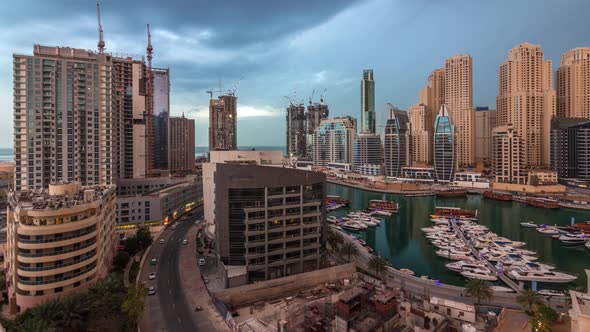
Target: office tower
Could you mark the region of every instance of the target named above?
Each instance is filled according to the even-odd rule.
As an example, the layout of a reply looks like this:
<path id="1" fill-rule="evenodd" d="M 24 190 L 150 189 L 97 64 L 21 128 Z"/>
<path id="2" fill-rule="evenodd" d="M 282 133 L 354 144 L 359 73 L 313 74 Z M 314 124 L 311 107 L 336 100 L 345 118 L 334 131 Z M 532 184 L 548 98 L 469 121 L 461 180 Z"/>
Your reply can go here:
<path id="1" fill-rule="evenodd" d="M 111 110 L 110 97 L 112 90 L 111 80 L 104 80 L 104 77 L 111 77 L 112 63 L 110 55 L 94 53 L 86 50 L 35 45 L 33 55 L 14 55 L 13 61 L 14 97 L 14 149 L 16 166 L 15 183 L 15 190 L 42 189 L 55 182 L 80 181 L 83 185 L 110 184 L 115 181 L 112 159 L 115 151 L 112 145 L 114 116 Z"/>
<path id="2" fill-rule="evenodd" d="M 580 47 L 568 51 L 563 54 L 561 59 L 560 66 L 556 73 L 556 80 L 555 84 L 556 96 L 556 115 L 560 117 L 585 118 L 590 118 L 590 47 Z"/>
<path id="3" fill-rule="evenodd" d="M 325 217 L 325 177 L 324 173 L 305 171 L 288 168 L 239 164 L 229 163 L 207 163 L 203 164 L 205 218 L 209 224 L 214 224 L 216 252 L 224 269 L 232 271 L 226 285 L 232 287 L 263 280 L 276 278 L 319 269 L 320 253 L 326 228 Z"/>
<path id="4" fill-rule="evenodd" d="M 475 165 L 474 140 L 474 112 L 472 102 L 472 59 L 470 55 L 458 55 L 453 57 L 446 59 L 444 76 L 445 84 L 445 95 L 444 102 L 449 112 L 453 124 L 457 130 L 456 153 L 457 162 L 459 167 L 469 167 Z"/>
<path id="5" fill-rule="evenodd" d="M 388 104 L 390 111 L 389 118 L 386 124 L 384 138 L 384 152 L 385 174 L 388 177 L 397 177 L 401 176 L 401 168 L 411 164 L 411 149 L 410 126 L 407 113 L 394 107 L 390 104 Z"/>
<path id="6" fill-rule="evenodd" d="M 432 164 L 432 130 L 434 122 L 435 121 L 429 122 L 429 108 L 424 104 L 417 104 L 410 107 L 408 111 L 408 114 L 410 126 L 411 150 L 411 163 L 416 164 L 427 165 Z"/>
<path id="7" fill-rule="evenodd" d="M 376 176 L 382 174 L 382 156 L 381 139 L 379 135 L 366 133 L 364 134 L 358 134 L 354 140 L 353 153 L 353 171 L 360 174 Z"/>
<path id="8" fill-rule="evenodd" d="M 518 134 L 512 125 L 496 127 L 493 131 L 492 136 L 492 173 L 495 178 L 495 182 L 503 183 L 522 184 L 526 184 L 527 175 L 525 170 L 526 164 L 526 156 L 523 138 Z"/>
<path id="9" fill-rule="evenodd" d="M 292 104 L 287 108 L 286 123 L 286 138 L 287 156 L 292 157 L 305 158 L 307 155 L 306 150 L 307 144 L 306 146 L 305 107 L 301 104 Z"/>
<path id="10" fill-rule="evenodd" d="M 373 76 L 373 69 L 368 69 L 363 71 L 363 78 L 361 82 L 361 124 L 360 133 L 376 133 L 376 126 L 375 103 L 375 84 Z"/>
<path id="11" fill-rule="evenodd" d="M 218 99 L 210 99 L 209 130 L 209 151 L 224 150 L 237 150 L 237 97 L 232 94 L 221 95 Z"/>
<path id="12" fill-rule="evenodd" d="M 476 162 L 485 166 L 491 165 L 491 146 L 492 142 L 491 140 L 493 127 L 496 127 L 496 110 L 489 110 L 488 107 L 477 107 L 475 111 L 475 150 Z"/>
<path id="13" fill-rule="evenodd" d="M 456 130 L 449 112 L 447 109 L 445 104 L 443 104 L 436 118 L 434 126 L 434 136 L 433 140 L 434 164 L 435 177 L 438 182 L 453 182 L 457 166 L 456 151 L 457 142 L 456 141 Z"/>
<path id="14" fill-rule="evenodd" d="M 306 119 L 306 145 L 307 143 L 306 150 L 307 155 L 306 156 L 309 160 L 313 160 L 314 135 L 315 131 L 319 126 L 322 120 L 329 118 L 329 109 L 328 105 L 324 103 L 323 94 L 320 98 L 320 103 L 311 103 L 311 99 L 307 108 Z"/>
<path id="15" fill-rule="evenodd" d="M 499 75 L 499 93 L 497 99 L 497 126 L 513 125 L 514 130 L 522 138 L 525 150 L 527 168 L 537 168 L 548 167 L 550 163 L 550 124 L 551 118 L 555 113 L 555 92 L 551 87 L 551 61 L 545 60 L 540 45 L 525 43 L 517 46 L 510 50 L 507 60 L 500 66 Z"/>
<path id="16" fill-rule="evenodd" d="M 162 69 L 154 68 L 152 70 L 153 88 L 153 113 L 154 145 L 154 156 L 153 161 L 155 170 L 168 170 L 168 165 L 169 152 L 168 143 L 168 133 L 170 110 L 170 80 L 169 69 Z"/>
<path id="17" fill-rule="evenodd" d="M 183 113 L 182 117 L 170 117 L 170 140 L 169 144 L 170 152 L 170 158 L 169 162 L 170 170 L 170 175 L 175 176 L 184 176 L 194 172 L 195 166 L 195 123 L 194 119 L 185 118 Z"/>
<path id="18" fill-rule="evenodd" d="M 356 136 L 356 119 L 346 115 L 346 117 L 338 117 L 331 119 L 322 120 L 314 135 L 314 146 L 313 161 L 315 166 L 325 166 L 329 163 L 335 162 L 340 163 L 351 163 L 354 139 Z"/>
<path id="19" fill-rule="evenodd" d="M 73 181 L 66 184 L 49 184 L 46 190 L 33 189 L 10 193 L 10 210 L 7 231 L 8 244 L 5 253 L 8 300 L 11 312 L 23 311 L 38 304 L 84 290 L 108 274 L 113 256 L 116 250 L 115 217 L 115 185 L 82 187 L 79 182 Z M 56 59 L 67 68 L 68 64 Z"/>
<path id="20" fill-rule="evenodd" d="M 552 119 L 551 130 L 551 169 L 557 171 L 559 178 L 577 178 L 586 180 L 590 180 L 590 119 L 586 118 L 564 118 L 556 117 Z"/>

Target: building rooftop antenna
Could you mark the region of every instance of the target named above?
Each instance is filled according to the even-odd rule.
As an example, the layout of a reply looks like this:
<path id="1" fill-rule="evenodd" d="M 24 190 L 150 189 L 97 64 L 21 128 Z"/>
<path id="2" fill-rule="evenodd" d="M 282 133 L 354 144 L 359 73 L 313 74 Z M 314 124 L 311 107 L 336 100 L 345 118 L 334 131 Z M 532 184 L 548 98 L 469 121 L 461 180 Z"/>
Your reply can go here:
<path id="1" fill-rule="evenodd" d="M 151 38 L 150 27 L 148 23 L 147 25 L 147 33 L 148 37 L 147 54 L 148 66 L 151 70 L 152 66 L 153 48 L 151 42 Z"/>
<path id="2" fill-rule="evenodd" d="M 99 54 L 104 54 L 105 44 L 103 36 L 103 30 L 101 21 L 100 4 L 98 0 L 97 1 L 97 12 L 98 18 L 99 36 L 99 40 L 97 45 L 98 45 Z"/>

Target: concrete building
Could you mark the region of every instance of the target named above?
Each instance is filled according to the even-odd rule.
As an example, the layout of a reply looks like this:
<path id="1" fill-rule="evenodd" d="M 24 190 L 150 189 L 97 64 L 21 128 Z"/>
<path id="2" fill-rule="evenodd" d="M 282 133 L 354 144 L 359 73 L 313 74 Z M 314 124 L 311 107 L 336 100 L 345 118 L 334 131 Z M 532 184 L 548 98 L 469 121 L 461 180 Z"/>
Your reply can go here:
<path id="1" fill-rule="evenodd" d="M 183 113 L 182 117 L 170 117 L 170 138 L 169 145 L 170 153 L 169 168 L 171 176 L 184 176 L 188 174 L 194 173 L 195 165 L 195 123 L 194 119 L 185 118 Z"/>
<path id="2" fill-rule="evenodd" d="M 432 130 L 434 121 L 430 121 L 429 108 L 424 104 L 417 104 L 409 107 L 408 113 L 410 126 L 411 148 L 411 164 L 417 164 L 428 165 L 432 164 Z"/>
<path id="3" fill-rule="evenodd" d="M 435 178 L 434 171 L 434 167 L 402 167 L 401 174 L 400 178 L 406 179 L 419 180 L 423 180 L 427 182 L 433 182 Z"/>
<path id="4" fill-rule="evenodd" d="M 314 143 L 315 131 L 320 125 L 321 121 L 329 118 L 329 109 L 328 105 L 324 103 L 323 94 L 320 98 L 320 103 L 310 103 L 307 107 L 307 112 L 305 116 L 306 124 L 306 154 L 307 152 L 306 159 L 313 160 Z"/>
<path id="5" fill-rule="evenodd" d="M 189 211 L 198 205 L 203 202 L 203 189 L 202 180 L 198 177 L 194 175 L 173 178 L 165 177 L 157 177 L 141 179 L 127 179 L 119 181 L 117 189 L 116 206 L 115 218 L 117 226 L 144 224 L 154 224 L 163 225 L 174 221 L 185 212 Z"/>
<path id="6" fill-rule="evenodd" d="M 375 83 L 372 69 L 368 69 L 363 71 L 363 78 L 361 81 L 361 122 L 360 133 L 376 133 L 376 125 L 375 102 Z"/>
<path id="7" fill-rule="evenodd" d="M 385 175 L 388 177 L 400 177 L 402 167 L 410 166 L 411 162 L 411 149 L 410 127 L 407 113 L 398 109 L 394 109 L 390 114 L 390 118 L 387 122 L 385 129 L 384 140 L 384 153 Z"/>
<path id="8" fill-rule="evenodd" d="M 209 116 L 209 151 L 224 150 L 237 150 L 237 97 L 231 94 L 221 96 L 217 99 L 210 99 Z"/>
<path id="9" fill-rule="evenodd" d="M 561 117 L 590 118 L 590 47 L 580 47 L 568 51 L 563 54 L 561 59 L 560 66 L 557 71 L 555 79 L 556 103 L 556 116 Z"/>
<path id="10" fill-rule="evenodd" d="M 307 154 L 306 150 L 307 146 L 306 141 L 306 122 L 305 107 L 301 104 L 292 104 L 287 108 L 286 121 L 286 138 L 287 156 L 292 157 L 305 158 Z"/>
<path id="11" fill-rule="evenodd" d="M 457 132 L 456 147 L 456 153 L 457 163 L 459 167 L 469 167 L 475 165 L 474 138 L 475 123 L 472 96 L 472 59 L 470 55 L 458 55 L 445 60 L 445 97 L 444 101 L 449 112 L 452 122 L 455 127 Z"/>
<path id="12" fill-rule="evenodd" d="M 568 291 L 571 298 L 572 307 L 568 312 L 569 316 L 571 319 L 571 332 L 582 332 L 590 330 L 590 301 L 587 299 L 590 299 L 590 270 L 585 268 L 585 272 L 587 277 L 587 292 L 585 293 L 580 292 L 572 290 Z"/>
<path id="13" fill-rule="evenodd" d="M 47 190 L 26 190 L 18 192 L 11 192 L 9 198 L 10 203 L 5 267 L 9 302 L 11 312 L 23 311 L 40 303 L 62 296 L 78 292 L 90 286 L 108 273 L 116 247 L 116 237 L 114 224 L 115 200 L 115 185 L 82 187 L 78 181 L 64 184 L 49 184 Z"/>
<path id="14" fill-rule="evenodd" d="M 214 228 L 216 252 L 226 273 L 226 286 L 231 287 L 262 280 L 277 278 L 318 269 L 320 260 L 320 252 L 325 232 L 325 174 L 280 167 L 270 167 L 230 163 L 208 163 L 203 165 L 203 173 L 205 193 L 205 219 Z"/>
<path id="15" fill-rule="evenodd" d="M 354 142 L 353 153 L 353 171 L 360 174 L 377 176 L 382 174 L 382 154 L 381 139 L 379 135 L 366 133 L 357 135 Z"/>
<path id="16" fill-rule="evenodd" d="M 210 152 L 209 159 L 210 163 L 237 163 L 244 164 L 267 165 L 283 165 L 285 160 L 282 150 L 235 150 L 233 151 L 214 151 Z"/>
<path id="17" fill-rule="evenodd" d="M 435 180 L 439 182 L 452 182 L 454 179 L 454 175 L 457 169 L 457 160 L 456 155 L 457 153 L 456 130 L 450 114 L 445 105 L 443 103 L 435 121 L 433 144 Z"/>
<path id="18" fill-rule="evenodd" d="M 153 90 L 153 140 L 154 144 L 153 153 L 153 168 L 156 170 L 168 170 L 169 150 L 169 129 L 170 107 L 170 73 L 169 69 L 160 69 L 152 68 Z"/>
<path id="19" fill-rule="evenodd" d="M 544 55 L 540 45 L 535 45 L 528 43 L 523 43 L 510 50 L 507 60 L 500 66 L 499 75 L 499 93 L 497 99 L 497 126 L 512 125 L 515 132 L 522 136 L 526 157 L 526 168 L 547 168 L 550 163 L 550 122 L 555 113 L 555 91 L 551 88 L 552 72 L 550 60 L 544 60 Z"/>
<path id="20" fill-rule="evenodd" d="M 550 140 L 551 142 L 551 169 L 557 171 L 559 177 L 566 178 L 574 178 L 590 180 L 590 119 L 580 118 L 565 118 L 557 117 L 552 119 Z"/>
<path id="21" fill-rule="evenodd" d="M 527 183 L 531 185 L 538 185 L 554 185 L 558 184 L 558 176 L 556 171 L 548 170 L 530 170 L 527 175 Z"/>
<path id="22" fill-rule="evenodd" d="M 315 166 L 325 166 L 329 163 L 333 162 L 346 163 L 352 163 L 353 147 L 354 140 L 356 136 L 356 119 L 346 115 L 346 117 L 338 117 L 331 119 L 322 120 L 314 135 L 314 147 L 313 160 Z"/>
<path id="23" fill-rule="evenodd" d="M 523 140 L 514 127 L 509 125 L 497 127 L 492 131 L 492 173 L 497 183 L 526 184 L 527 179 L 526 170 L 526 160 L 525 149 Z"/>
<path id="24" fill-rule="evenodd" d="M 475 158 L 477 164 L 481 164 L 486 167 L 491 165 L 492 130 L 496 125 L 496 110 L 490 110 L 486 107 L 477 107 L 475 113 Z"/>

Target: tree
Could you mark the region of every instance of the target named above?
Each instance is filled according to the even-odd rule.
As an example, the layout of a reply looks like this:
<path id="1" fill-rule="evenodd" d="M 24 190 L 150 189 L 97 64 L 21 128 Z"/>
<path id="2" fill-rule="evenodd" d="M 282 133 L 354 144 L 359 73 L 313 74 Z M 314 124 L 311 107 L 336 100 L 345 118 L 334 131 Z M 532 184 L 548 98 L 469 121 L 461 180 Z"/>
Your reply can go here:
<path id="1" fill-rule="evenodd" d="M 0 273 L 0 294 L 4 292 L 6 289 L 6 279 L 4 270 L 1 270 Z"/>
<path id="2" fill-rule="evenodd" d="M 553 309 L 546 305 L 542 304 L 537 306 L 537 310 L 534 316 L 531 320 L 531 325 L 535 331 L 551 331 L 551 325 L 557 320 L 559 316 L 557 312 Z"/>
<path id="3" fill-rule="evenodd" d="M 522 291 L 516 298 L 516 302 L 525 308 L 525 309 L 530 315 L 533 311 L 534 304 L 535 305 L 543 304 L 543 297 L 537 292 L 531 289 L 527 289 Z"/>
<path id="4" fill-rule="evenodd" d="M 351 261 L 351 257 L 355 256 L 358 254 L 358 250 L 355 244 L 351 242 L 346 242 L 340 247 L 339 252 L 344 255 L 347 255 L 349 263 Z"/>
<path id="5" fill-rule="evenodd" d="M 466 295 L 472 298 L 476 301 L 476 314 L 480 304 L 482 300 L 487 301 L 492 301 L 494 297 L 489 284 L 485 281 L 478 279 L 471 279 L 465 284 Z"/>
<path id="6" fill-rule="evenodd" d="M 536 175 L 532 175 L 530 180 L 530 184 L 534 186 L 538 186 L 540 182 L 540 180 L 538 176 Z"/>
<path id="7" fill-rule="evenodd" d="M 143 285 L 134 283 L 129 286 L 126 298 L 122 304 L 121 308 L 127 315 L 129 319 L 133 322 L 138 322 L 141 317 L 142 317 L 144 309 L 144 299 L 147 293 L 147 291 Z"/>
<path id="8" fill-rule="evenodd" d="M 329 229 L 328 232 L 326 241 L 332 250 L 334 252 L 338 252 L 340 248 L 339 248 L 342 243 L 344 242 L 341 236 L 337 233 L 331 229 Z"/>
<path id="9" fill-rule="evenodd" d="M 368 269 L 374 273 L 377 277 L 379 277 L 386 271 L 386 267 L 388 263 L 385 259 L 379 256 L 374 256 L 369 260 L 368 265 Z"/>
<path id="10" fill-rule="evenodd" d="M 61 320 L 57 322 L 57 326 L 65 328 L 63 329 L 66 330 L 80 331 L 84 330 L 86 319 L 89 313 L 88 303 L 85 298 L 82 294 L 75 294 L 75 295 L 63 297 L 60 302 L 62 307 L 62 316 Z"/>
<path id="11" fill-rule="evenodd" d="M 131 255 L 135 255 L 137 253 L 141 250 L 139 243 L 136 237 L 130 237 L 125 240 L 124 244 L 125 250 L 126 251 Z"/>
<path id="12" fill-rule="evenodd" d="M 146 226 L 139 226 L 136 232 L 136 236 L 140 249 L 143 250 L 147 248 L 153 243 L 153 239 L 150 232 L 148 227 Z"/>
<path id="13" fill-rule="evenodd" d="M 32 317 L 32 318 L 24 320 L 21 324 L 16 325 L 14 329 L 15 332 L 55 332 L 59 330 L 55 327 L 55 323 L 50 321 L 46 321 L 40 318 L 36 317 Z"/>
<path id="14" fill-rule="evenodd" d="M 124 251 L 120 251 L 114 256 L 113 261 L 113 265 L 115 269 L 119 271 L 124 269 L 126 267 L 130 260 L 130 255 L 128 252 Z"/>

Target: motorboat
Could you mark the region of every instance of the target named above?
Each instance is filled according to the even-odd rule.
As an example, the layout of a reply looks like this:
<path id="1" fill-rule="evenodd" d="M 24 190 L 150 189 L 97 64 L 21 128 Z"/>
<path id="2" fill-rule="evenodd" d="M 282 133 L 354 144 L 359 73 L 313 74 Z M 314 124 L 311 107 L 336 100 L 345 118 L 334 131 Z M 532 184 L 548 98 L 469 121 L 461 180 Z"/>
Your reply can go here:
<path id="1" fill-rule="evenodd" d="M 384 210 L 373 210 L 373 213 L 377 215 L 386 216 L 392 216 L 392 213 Z"/>
<path id="2" fill-rule="evenodd" d="M 520 225 L 524 227 L 531 228 L 539 228 L 539 225 L 535 224 L 537 223 L 527 222 L 521 222 Z"/>
<path id="3" fill-rule="evenodd" d="M 472 258 L 471 254 L 466 252 L 459 252 L 454 250 L 448 251 L 450 250 L 442 250 L 442 249 L 435 252 L 438 256 L 452 260 L 468 260 Z"/>
<path id="4" fill-rule="evenodd" d="M 510 293 L 514 292 L 514 290 L 512 288 L 500 286 L 490 286 L 490 289 L 495 292 Z"/>
<path id="5" fill-rule="evenodd" d="M 357 231 L 361 230 L 361 228 L 358 223 L 350 221 L 348 221 L 341 225 L 342 228 L 353 231 Z"/>
<path id="6" fill-rule="evenodd" d="M 536 229 L 539 233 L 547 235 L 556 235 L 560 233 L 556 227 L 550 227 L 542 226 Z"/>
<path id="7" fill-rule="evenodd" d="M 498 260 L 504 265 L 510 265 L 518 263 L 524 263 L 533 261 L 537 260 L 537 257 L 515 254 L 508 254 Z"/>
<path id="8" fill-rule="evenodd" d="M 585 233 L 575 234 L 570 233 L 566 233 L 559 236 L 558 240 L 564 243 L 565 244 L 577 245 L 581 245 L 587 242 L 588 242 L 588 238 Z"/>
<path id="9" fill-rule="evenodd" d="M 404 273 L 408 275 L 413 276 L 415 275 L 415 272 L 411 270 L 406 268 L 402 268 L 401 270 L 400 268 L 400 272 Z"/>
<path id="10" fill-rule="evenodd" d="M 469 270 L 486 267 L 484 263 L 476 260 L 462 260 L 460 261 L 452 262 L 444 265 L 446 266 L 449 270 L 457 272 L 461 272 L 465 270 Z"/>
<path id="11" fill-rule="evenodd" d="M 564 292 L 556 290 L 544 289 L 543 290 L 539 290 L 538 293 L 544 296 L 559 297 L 565 297 L 566 295 Z"/>
<path id="12" fill-rule="evenodd" d="M 524 269 L 533 270 L 554 270 L 555 268 L 556 267 L 550 265 L 536 262 L 527 262 L 523 263 L 515 263 L 507 267 L 508 270 L 519 267 Z"/>
<path id="13" fill-rule="evenodd" d="M 422 231 L 426 233 L 432 233 L 441 231 L 445 231 L 449 230 L 449 228 L 445 226 L 433 226 L 431 227 L 421 228 Z"/>
<path id="14" fill-rule="evenodd" d="M 556 283 L 566 283 L 574 281 L 577 277 L 565 273 L 553 271 L 545 270 L 533 270 L 518 268 L 514 268 L 509 271 L 508 274 L 510 277 L 519 281 L 534 281 Z"/>
<path id="15" fill-rule="evenodd" d="M 498 279 L 497 276 L 493 275 L 492 271 L 486 268 L 478 268 L 476 269 L 464 271 L 460 274 L 467 278 L 472 279 L 477 279 L 491 281 L 495 281 Z"/>
<path id="16" fill-rule="evenodd" d="M 335 225 L 330 225 L 330 227 L 332 227 L 334 229 L 338 230 L 342 230 L 343 228 L 341 226 Z"/>
<path id="17" fill-rule="evenodd" d="M 590 240 L 589 242 L 585 242 L 587 243 L 585 244 L 586 248 L 590 249 Z"/>

